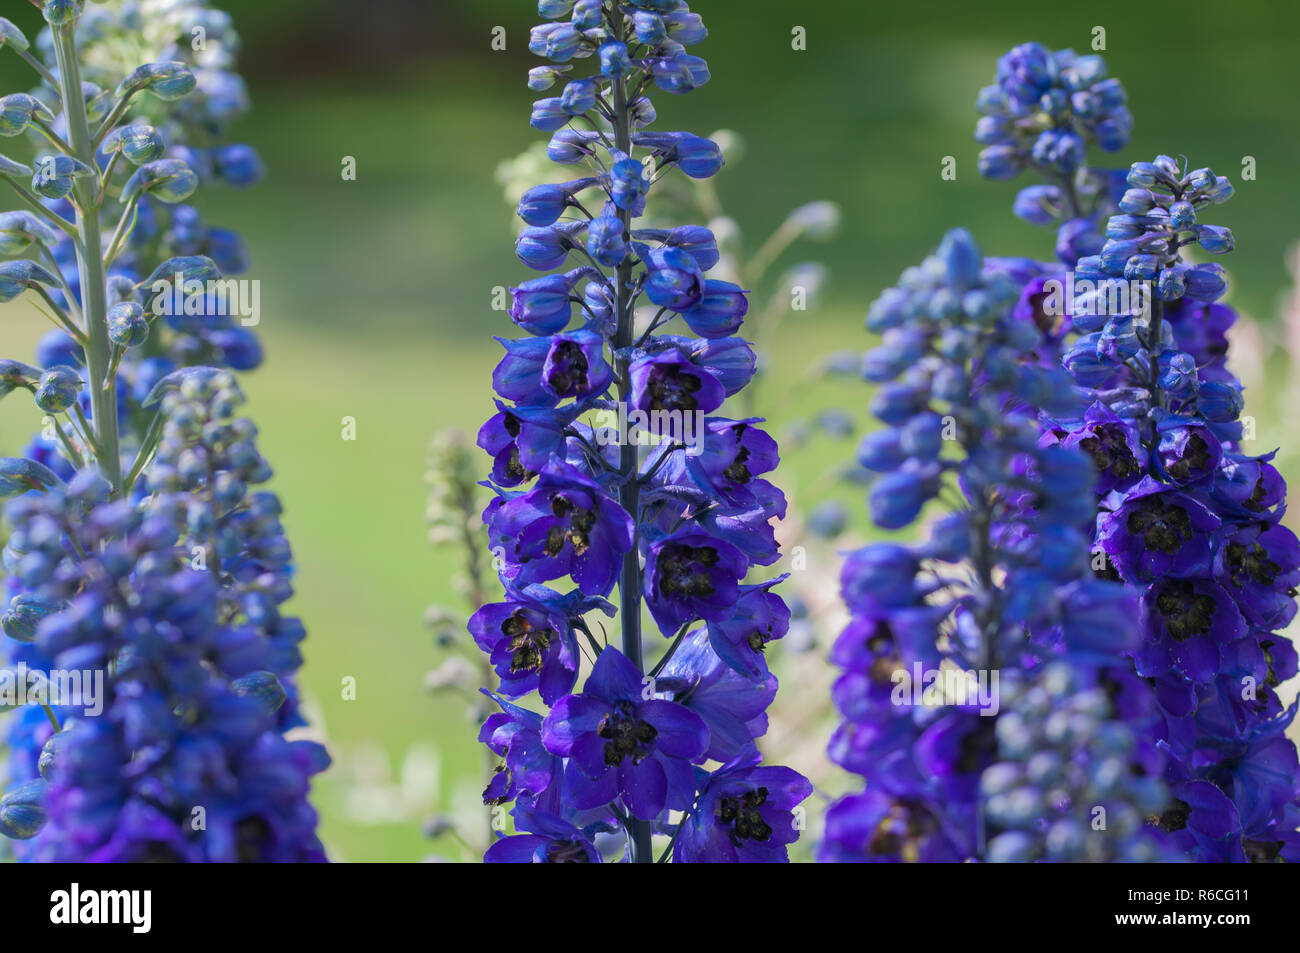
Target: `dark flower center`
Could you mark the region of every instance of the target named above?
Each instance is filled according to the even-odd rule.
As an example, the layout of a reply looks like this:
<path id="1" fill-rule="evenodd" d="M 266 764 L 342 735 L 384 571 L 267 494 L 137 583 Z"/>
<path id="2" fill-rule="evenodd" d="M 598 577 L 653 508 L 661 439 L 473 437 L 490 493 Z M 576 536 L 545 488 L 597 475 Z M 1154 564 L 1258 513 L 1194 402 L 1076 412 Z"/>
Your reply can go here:
<path id="1" fill-rule="evenodd" d="M 734 429 L 737 441 L 737 451 L 732 461 L 723 472 L 725 477 L 732 482 L 739 484 L 746 484 L 754 477 L 746 464 L 751 455 L 749 449 L 739 442 L 743 439 L 745 427 L 739 426 Z"/>
<path id="2" fill-rule="evenodd" d="M 718 553 L 713 547 L 693 547 L 674 544 L 665 547 L 660 554 L 658 562 L 660 575 L 659 588 L 664 595 L 684 597 L 708 597 L 716 591 L 708 569 L 718 563 Z"/>
<path id="3" fill-rule="evenodd" d="M 521 608 L 503 621 L 500 628 L 502 633 L 510 639 L 509 647 L 512 651 L 511 671 L 515 673 L 530 670 L 541 672 L 547 651 L 558 634 L 554 628 L 535 625 L 529 617 L 526 609 Z"/>
<path id="4" fill-rule="evenodd" d="M 1093 461 L 1099 472 L 1108 472 L 1117 479 L 1126 480 L 1138 474 L 1141 469 L 1129 446 L 1122 428 L 1112 425 L 1102 425 L 1094 428 L 1094 435 L 1081 441 L 1078 446 L 1092 457 Z"/>
<path id="5" fill-rule="evenodd" d="M 897 856 L 905 862 L 913 863 L 919 861 L 922 842 L 938 829 L 938 824 L 930 812 L 914 801 L 904 800 L 896 804 L 889 814 L 882 819 L 867 844 L 868 852 L 876 856 Z"/>
<path id="6" fill-rule="evenodd" d="M 1233 583 L 1240 587 L 1246 579 L 1267 587 L 1273 586 L 1283 567 L 1269 558 L 1268 551 L 1257 541 L 1249 545 L 1235 542 L 1228 544 L 1226 548 L 1226 563 Z"/>
<path id="7" fill-rule="evenodd" d="M 590 858 L 584 845 L 580 842 L 573 840 L 567 841 L 554 841 L 547 846 L 545 853 L 545 863 L 591 863 Z"/>
<path id="8" fill-rule="evenodd" d="M 548 378 L 549 386 L 560 396 L 570 396 L 587 387 L 589 364 L 585 354 L 579 345 L 571 341 L 561 341 L 553 347 L 551 354 L 553 368 Z"/>
<path id="9" fill-rule="evenodd" d="M 596 513 L 592 510 L 579 508 L 571 501 L 558 493 L 552 500 L 552 512 L 560 520 L 568 519 L 568 525 L 557 525 L 549 527 L 544 552 L 549 557 L 557 556 L 563 549 L 567 542 L 572 544 L 575 554 L 582 555 L 590 547 L 590 533 L 596 522 Z"/>
<path id="10" fill-rule="evenodd" d="M 895 650 L 895 639 L 891 628 L 886 620 L 878 620 L 872 635 L 867 642 L 867 647 L 874 657 L 868 672 L 870 680 L 877 686 L 892 684 L 894 671 L 899 667 L 900 661 Z"/>
<path id="11" fill-rule="evenodd" d="M 1267 492 L 1265 487 L 1263 477 L 1256 480 L 1251 496 L 1243 502 L 1244 508 L 1253 511 L 1260 511 L 1264 509 L 1264 502 Z"/>
<path id="12" fill-rule="evenodd" d="M 256 816 L 242 818 L 236 825 L 235 831 L 237 855 L 241 863 L 256 862 L 265 857 L 271 842 L 271 828 L 266 819 Z"/>
<path id="13" fill-rule="evenodd" d="M 1129 515 L 1126 525 L 1129 534 L 1141 536 L 1147 549 L 1161 552 L 1167 555 L 1175 555 L 1187 541 L 1194 537 L 1190 518 L 1183 508 L 1154 497 L 1146 497 Z"/>
<path id="14" fill-rule="evenodd" d="M 657 736 L 657 731 L 653 726 L 637 717 L 631 705 L 626 702 L 620 702 L 599 723 L 597 733 L 599 737 L 606 740 L 604 747 L 604 759 L 607 766 L 615 766 L 621 764 L 625 758 L 631 757 L 634 764 L 638 764 L 653 752 L 653 743 Z"/>
<path id="15" fill-rule="evenodd" d="M 508 435 L 512 438 L 517 438 L 521 430 L 521 424 L 518 418 L 508 413 L 504 417 L 503 425 Z"/>
<path id="16" fill-rule="evenodd" d="M 991 761 L 997 750 L 997 743 L 995 727 L 996 718 L 980 718 L 979 726 L 965 735 L 961 741 L 955 765 L 958 771 L 964 774 L 972 774 L 983 770 Z"/>
<path id="17" fill-rule="evenodd" d="M 492 798 L 488 798 L 488 792 L 492 790 L 493 785 L 490 783 L 485 788 L 483 794 L 484 803 L 488 805 L 502 805 L 508 802 L 509 798 L 503 795 Z M 494 769 L 494 774 L 500 774 L 504 772 L 509 776 L 509 768 L 504 762 L 497 765 Z M 504 790 L 509 791 L 509 782 Z"/>
<path id="18" fill-rule="evenodd" d="M 1167 467 L 1168 471 L 1173 478 L 1181 482 L 1194 478 L 1197 474 L 1206 472 L 1213 463 L 1208 443 L 1198 434 L 1191 434 L 1188 439 L 1181 456 L 1173 463 Z"/>
<path id="19" fill-rule="evenodd" d="M 510 449 L 509 457 L 505 467 L 506 475 L 513 480 L 522 480 L 528 476 L 528 472 L 521 462 L 518 447 L 513 445 Z"/>
<path id="20" fill-rule="evenodd" d="M 773 830 L 763 818 L 759 809 L 766 801 L 769 793 L 767 787 L 760 787 L 738 796 L 730 796 L 720 798 L 715 809 L 715 819 L 721 826 L 731 826 L 729 838 L 735 847 L 742 847 L 745 840 L 764 842 L 770 839 Z"/>
<path id="21" fill-rule="evenodd" d="M 1175 799 L 1172 805 L 1159 816 L 1158 824 L 1161 829 L 1170 833 L 1185 829 L 1191 812 L 1190 805 L 1180 799 Z"/>
<path id="22" fill-rule="evenodd" d="M 655 369 L 647 385 L 650 397 L 649 410 L 693 411 L 699 408 L 698 400 L 694 395 L 701 389 L 702 383 L 699 377 L 679 365 L 661 365 Z"/>
<path id="23" fill-rule="evenodd" d="M 1213 596 L 1196 592 L 1191 581 L 1185 580 L 1174 580 L 1166 583 L 1156 599 L 1156 608 L 1163 618 L 1169 634 L 1175 641 L 1183 642 L 1195 635 L 1204 635 L 1211 631 L 1216 605 Z"/>
<path id="24" fill-rule="evenodd" d="M 1243 839 L 1243 849 L 1248 861 L 1252 863 L 1270 863 L 1277 862 L 1281 850 L 1285 845 L 1285 841 L 1267 841 Z"/>

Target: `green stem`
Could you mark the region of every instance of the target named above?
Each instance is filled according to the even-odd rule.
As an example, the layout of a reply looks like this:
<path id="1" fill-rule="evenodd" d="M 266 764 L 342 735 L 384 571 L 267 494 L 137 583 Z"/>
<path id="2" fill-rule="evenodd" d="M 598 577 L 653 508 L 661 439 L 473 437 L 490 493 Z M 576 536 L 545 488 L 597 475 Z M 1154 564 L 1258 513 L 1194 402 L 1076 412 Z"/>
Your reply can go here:
<path id="1" fill-rule="evenodd" d="M 163 414 L 159 412 L 154 416 L 144 437 L 134 462 L 124 481 L 124 489 L 129 492 L 149 461 L 156 447 L 163 432 Z"/>
<path id="2" fill-rule="evenodd" d="M 62 732 L 62 728 L 57 716 L 51 707 L 45 703 L 41 703 L 41 707 L 56 733 Z"/>
<path id="3" fill-rule="evenodd" d="M 78 208 L 76 250 L 82 297 L 82 309 L 88 338 L 86 355 L 99 468 L 120 497 L 123 485 L 116 401 L 116 384 L 110 375 L 112 347 L 108 336 L 105 271 L 99 217 L 99 198 L 96 177 L 80 179 L 75 188 Z M 70 145 L 73 155 L 92 169 L 96 167 L 95 152 L 82 92 L 82 81 L 75 43 L 76 21 L 54 28 L 55 50 Z"/>
<path id="4" fill-rule="evenodd" d="M 31 66 L 46 82 L 49 86 L 57 92 L 59 91 L 59 86 L 58 79 L 36 58 L 27 50 L 15 50 L 19 56 Z"/>

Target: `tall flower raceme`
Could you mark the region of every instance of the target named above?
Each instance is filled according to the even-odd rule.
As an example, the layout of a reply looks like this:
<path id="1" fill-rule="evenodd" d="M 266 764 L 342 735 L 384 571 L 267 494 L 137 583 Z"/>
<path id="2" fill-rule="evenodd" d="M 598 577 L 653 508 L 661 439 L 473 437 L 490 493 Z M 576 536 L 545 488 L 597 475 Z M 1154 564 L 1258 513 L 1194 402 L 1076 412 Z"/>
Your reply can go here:
<path id="1" fill-rule="evenodd" d="M 47 0 L 42 9 L 49 25 L 33 45 L 9 21 L 0 21 L 2 44 L 32 66 L 41 85 L 0 99 L 4 135 L 35 141 L 31 166 L 4 156 L 0 176 L 22 207 L 0 217 L 0 252 L 25 258 L 0 262 L 0 294 L 7 301 L 27 292 L 57 328 L 40 343 L 34 363 L 0 361 L 0 396 L 27 389 L 47 417 L 24 457 L 5 458 L 0 486 L 12 532 L 5 548 L 7 673 L 35 703 L 9 715 L 10 773 L 16 785 L 0 804 L 0 830 L 16 839 L 20 858 L 44 860 L 323 860 L 307 795 L 310 778 L 329 761 L 319 744 L 287 740 L 283 732 L 300 722 L 293 696 L 304 626 L 279 610 L 291 594 L 292 561 L 275 494 L 255 490 L 272 472 L 256 448 L 256 427 L 236 414 L 242 398 L 233 373 L 259 364 L 254 297 L 221 275 L 243 271 L 246 256 L 236 233 L 208 226 L 185 201 L 200 183 L 250 184 L 260 174 L 255 152 L 225 143 L 227 122 L 247 106 L 231 67 L 238 41 L 225 15 L 200 2 L 117 2 L 86 8 L 71 0 Z M 155 62 L 120 61 L 153 50 Z"/>
<path id="2" fill-rule="evenodd" d="M 685 93 L 708 81 L 707 64 L 685 50 L 707 36 L 701 18 L 678 0 L 542 0 L 529 47 L 552 62 L 531 71 L 530 87 L 543 92 L 563 79 L 561 93 L 535 102 L 531 125 L 553 135 L 547 154 L 560 164 L 587 167 L 568 183 L 531 188 L 520 201 L 519 259 L 536 271 L 553 272 L 513 288 L 512 320 L 531 337 L 502 342 L 507 352 L 493 374 L 499 411 L 480 431 L 480 444 L 494 459 L 495 499 L 484 513 L 506 597 L 476 612 L 468 627 L 499 675 L 498 711 L 485 722 L 481 737 L 503 760 L 484 800 L 500 806 L 512 801 L 515 832 L 489 848 L 486 861 L 589 862 L 603 858 L 594 840 L 601 834 L 623 834 L 627 861 L 652 862 L 655 834 L 670 838 L 659 859 L 698 861 L 781 861 L 802 827 L 799 804 L 812 792 L 806 780 L 787 768 L 762 766 L 756 748 L 777 683 L 764 662 L 763 647 L 786 632 L 789 614 L 768 580 L 747 582 L 751 567 L 773 565 L 779 557 L 770 520 L 784 513 L 784 497 L 763 477 L 779 463 L 776 444 L 753 419 L 733 420 L 718 412 L 754 375 L 754 351 L 736 335 L 748 310 L 745 290 L 705 276 L 720 256 L 714 235 L 704 226 L 638 227 L 651 186 L 662 175 L 713 176 L 723 163 L 715 143 L 688 133 L 650 131 L 656 112 L 646 92 Z M 617 584 L 620 647 L 598 641 L 590 613 L 616 614 L 608 598 Z M 645 607 L 665 641 L 659 662 L 648 669 L 641 622 Z M 514 703 L 535 693 L 547 710 L 544 715 Z M 678 318 L 690 335 L 656 333 Z M 579 687 L 582 656 L 589 651 L 595 662 Z M 570 75 L 583 59 L 596 65 L 591 76 Z"/>
<path id="3" fill-rule="evenodd" d="M 882 386 L 871 407 L 884 426 L 864 438 L 858 459 L 878 476 L 868 496 L 873 520 L 892 531 L 912 525 L 932 500 L 944 506 L 923 543 L 873 543 L 847 556 L 842 577 L 843 597 L 853 616 L 831 652 L 842 672 L 833 697 L 844 719 L 831 742 L 832 760 L 865 779 L 864 791 L 841 798 L 828 812 L 820 859 L 833 862 L 1150 860 L 1167 855 L 1163 839 L 1143 821 L 1166 800 L 1155 742 L 1140 730 L 1153 719 L 1146 694 L 1118 654 L 1136 648 L 1135 603 L 1120 586 L 1092 578 L 1082 524 L 1091 515 L 1092 466 L 1080 449 L 1040 445 L 1037 407 L 1069 408 L 1077 399 L 1064 371 L 1041 363 L 1042 331 L 1016 308 L 1022 284 L 1015 262 L 983 259 L 968 231 L 948 232 L 936 253 L 909 270 L 873 304 L 866 323 L 884 342 L 864 357 L 863 376 Z"/>
<path id="4" fill-rule="evenodd" d="M 1070 93 L 1067 111 L 1053 110 L 1056 86 L 1078 86 L 1077 59 L 1030 44 L 1011 51 L 999 64 L 998 84 L 980 94 L 976 140 L 993 143 L 981 155 L 981 170 L 994 179 L 1032 164 L 1050 181 L 1023 189 L 1014 203 L 1018 216 L 1057 229 L 1058 266 L 1042 265 L 1023 291 L 1020 307 L 1055 339 L 1047 361 L 1060 356 L 1084 398 L 1082 413 L 1049 417 L 1043 421 L 1044 441 L 1085 450 L 1099 471 L 1097 517 L 1089 530 L 1098 574 L 1122 581 L 1141 599 L 1143 638 L 1129 656 L 1136 672 L 1151 686 L 1161 718 L 1155 735 L 1166 758 L 1171 798 L 1157 818 L 1184 856 L 1200 862 L 1295 859 L 1300 778 L 1295 747 L 1284 735 L 1295 708 L 1283 710 L 1276 688 L 1296 672 L 1295 650 L 1280 632 L 1294 616 L 1300 572 L 1300 543 L 1279 521 L 1285 508 L 1285 484 L 1267 455 L 1253 456 L 1242 449 L 1242 387 L 1227 366 L 1228 334 L 1238 315 L 1218 300 L 1227 292 L 1222 266 L 1187 259 L 1191 249 L 1218 256 L 1234 248 L 1230 229 L 1202 219 L 1234 191 L 1227 179 L 1163 156 L 1118 172 L 1084 170 L 1082 148 L 1072 148 L 1073 176 L 1043 160 L 1041 150 L 1019 151 L 1015 162 L 997 138 L 1010 130 L 1070 126 L 1082 145 L 1123 145 L 1098 123 L 1100 103 L 1123 104 L 1123 92 L 1109 79 Z M 1099 65 L 1084 72 L 1100 78 Z"/>
<path id="5" fill-rule="evenodd" d="M 1071 305 L 1077 338 L 1065 361 L 1080 388 L 1095 400 L 1085 416 L 1054 421 L 1053 436 L 1091 451 L 1106 483 L 1096 524 L 1096 545 L 1107 557 L 1106 570 L 1142 595 L 1145 639 L 1133 658 L 1136 673 L 1152 681 L 1164 715 L 1163 744 L 1169 754 L 1173 802 L 1160 817 L 1193 859 L 1210 862 L 1295 860 L 1300 854 L 1300 768 L 1295 745 L 1284 735 L 1297 710 L 1281 704 L 1276 689 L 1297 672 L 1296 651 L 1281 632 L 1295 616 L 1300 572 L 1300 540 L 1280 522 L 1286 506 L 1286 485 L 1268 455 L 1251 455 L 1242 449 L 1242 387 L 1226 366 L 1227 330 L 1237 317 L 1232 309 L 1217 302 L 1227 289 L 1221 265 L 1193 263 L 1184 256 L 1194 248 L 1216 255 L 1233 250 L 1232 232 L 1202 219 L 1233 193 L 1227 179 L 1163 156 L 1132 165 L 1118 214 L 1110 218 L 1102 252 L 1078 261 L 1075 280 L 1087 279 L 1099 290 L 1077 293 Z"/>

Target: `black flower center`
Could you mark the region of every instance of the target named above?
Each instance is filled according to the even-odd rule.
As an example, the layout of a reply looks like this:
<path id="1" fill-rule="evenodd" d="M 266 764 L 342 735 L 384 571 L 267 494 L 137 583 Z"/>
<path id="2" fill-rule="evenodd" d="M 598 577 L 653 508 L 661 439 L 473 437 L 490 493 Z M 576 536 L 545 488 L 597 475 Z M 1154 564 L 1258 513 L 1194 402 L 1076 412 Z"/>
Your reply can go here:
<path id="1" fill-rule="evenodd" d="M 549 557 L 557 556 L 563 549 L 566 543 L 572 543 L 575 554 L 580 555 L 586 552 L 590 545 L 590 533 L 596 523 L 596 515 L 594 511 L 577 507 L 572 501 L 562 495 L 557 495 L 552 499 L 551 512 L 560 520 L 567 520 L 568 525 L 560 524 L 552 526 L 548 529 L 544 552 Z"/>
<path id="2" fill-rule="evenodd" d="M 733 483 L 740 484 L 747 484 L 753 477 L 747 463 L 750 456 L 750 451 L 742 445 L 738 449 L 734 458 L 724 471 L 724 476 Z"/>
<path id="3" fill-rule="evenodd" d="M 1277 862 L 1281 851 L 1285 845 L 1285 841 L 1267 841 L 1243 839 L 1243 849 L 1248 861 L 1252 863 L 1272 863 Z"/>
<path id="4" fill-rule="evenodd" d="M 1259 542 L 1255 541 L 1249 545 L 1237 542 L 1229 543 L 1226 548 L 1226 564 L 1233 583 L 1239 587 L 1248 579 L 1263 586 L 1272 587 L 1282 570 L 1281 566 L 1270 558 L 1268 552 Z"/>
<path id="5" fill-rule="evenodd" d="M 1180 799 L 1175 799 L 1172 805 L 1159 816 L 1158 824 L 1161 829 L 1170 833 L 1185 829 L 1191 812 L 1190 805 Z"/>
<path id="6" fill-rule="evenodd" d="M 661 365 L 655 369 L 647 385 L 650 398 L 649 410 L 684 411 L 695 411 L 699 405 L 695 394 L 703 387 L 700 378 L 695 374 L 678 365 Z"/>
<path id="7" fill-rule="evenodd" d="M 524 480 L 528 475 L 528 471 L 522 464 L 517 446 L 511 446 L 509 457 L 505 467 L 506 475 L 513 480 Z"/>
<path id="8" fill-rule="evenodd" d="M 554 346 L 551 353 L 552 369 L 548 379 L 549 386 L 560 396 L 571 396 L 588 387 L 588 376 L 589 364 L 585 354 L 579 345 L 571 341 L 562 341 Z"/>
<path id="9" fill-rule="evenodd" d="M 1169 634 L 1175 641 L 1183 642 L 1195 635 L 1204 635 L 1211 631 L 1216 605 L 1213 596 L 1196 592 L 1190 580 L 1174 580 L 1166 583 L 1156 599 L 1156 608 L 1163 618 Z"/>
<path id="10" fill-rule="evenodd" d="M 671 596 L 704 598 L 716 592 L 708 570 L 718 563 L 718 552 L 712 547 L 695 547 L 674 544 L 665 547 L 659 557 L 659 588 L 663 594 Z"/>
<path id="11" fill-rule="evenodd" d="M 591 863 L 590 858 L 584 845 L 573 839 L 568 841 L 554 841 L 547 846 L 545 853 L 545 863 Z"/>
<path id="12" fill-rule="evenodd" d="M 931 813 L 918 803 L 908 798 L 897 803 L 880 822 L 866 845 L 868 852 L 874 856 L 897 857 L 906 862 L 918 862 L 924 840 L 936 832 L 939 826 Z"/>
<path id="13" fill-rule="evenodd" d="M 626 702 L 620 702 L 598 724 L 597 735 L 605 740 L 604 759 L 607 766 L 615 766 L 621 764 L 625 758 L 631 758 L 634 764 L 638 764 L 653 752 L 653 743 L 657 736 L 657 731 L 653 726 L 637 717 L 631 705 Z"/>
<path id="14" fill-rule="evenodd" d="M 1114 425 L 1101 425 L 1094 428 L 1094 435 L 1084 439 L 1079 444 L 1080 448 L 1090 455 L 1099 472 L 1107 472 L 1117 479 L 1126 480 L 1140 473 L 1140 467 L 1128 444 L 1123 429 Z"/>
<path id="15" fill-rule="evenodd" d="M 763 818 L 759 809 L 766 801 L 769 793 L 767 788 L 760 787 L 740 795 L 720 798 L 715 809 L 715 819 L 721 826 L 730 826 L 729 838 L 734 846 L 741 847 L 746 839 L 764 843 L 772 836 L 772 829 Z"/>
<path id="16" fill-rule="evenodd" d="M 1141 536 L 1147 549 L 1161 552 L 1167 555 L 1175 555 L 1187 541 L 1194 537 L 1190 517 L 1182 507 L 1154 497 L 1146 497 L 1130 514 L 1126 523 L 1127 530 L 1131 535 Z"/>
<path id="17" fill-rule="evenodd" d="M 512 651 L 511 671 L 515 673 L 530 670 L 541 672 L 547 651 L 558 634 L 554 628 L 535 625 L 529 618 L 526 610 L 521 608 L 503 621 L 500 628 L 502 633 L 510 639 L 509 647 Z"/>
<path id="18" fill-rule="evenodd" d="M 1267 493 L 1263 478 L 1259 478 L 1256 482 L 1251 495 L 1248 499 L 1243 502 L 1244 508 L 1253 511 L 1260 511 L 1264 509 L 1264 502 Z"/>
<path id="19" fill-rule="evenodd" d="M 973 730 L 968 732 L 961 740 L 958 756 L 955 763 L 958 770 L 964 774 L 972 774 L 983 770 L 992 760 L 997 751 L 997 743 L 994 718 L 979 718 L 980 724 Z"/>
<path id="20" fill-rule="evenodd" d="M 1209 445 L 1199 434 L 1191 434 L 1181 456 L 1167 468 L 1171 476 L 1182 483 L 1193 478 L 1199 473 L 1203 473 L 1210 467 L 1212 460 Z"/>

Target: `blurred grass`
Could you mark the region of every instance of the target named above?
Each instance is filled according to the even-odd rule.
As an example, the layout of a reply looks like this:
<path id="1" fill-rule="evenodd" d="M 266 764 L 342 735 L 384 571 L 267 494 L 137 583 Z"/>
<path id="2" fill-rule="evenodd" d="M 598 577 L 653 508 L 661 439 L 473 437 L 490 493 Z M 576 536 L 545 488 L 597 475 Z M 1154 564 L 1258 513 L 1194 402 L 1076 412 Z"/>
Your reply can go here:
<path id="1" fill-rule="evenodd" d="M 539 138 L 528 126 L 526 29 L 534 22 L 531 0 L 488 0 L 420 8 L 438 29 L 402 37 L 408 58 L 376 72 L 350 72 L 349 46 L 297 53 L 292 73 L 277 66 L 280 49 L 311 36 L 302 18 L 362 17 L 371 40 L 403 31 L 403 20 L 377 25 L 350 3 L 230 3 L 245 35 L 255 108 L 238 132 L 264 155 L 271 176 L 253 191 L 209 193 L 200 203 L 208 220 L 243 231 L 262 285 L 266 365 L 243 379 L 298 558 L 296 610 L 309 626 L 303 687 L 321 717 L 337 762 L 314 794 L 331 854 L 345 860 L 416 860 L 433 851 L 467 860 L 454 841 L 425 841 L 419 820 L 466 803 L 478 782 L 479 752 L 460 700 L 428 696 L 421 681 L 437 658 L 420 618 L 429 603 L 453 604 L 454 552 L 435 553 L 424 540 L 424 459 L 429 438 L 449 426 L 472 433 L 490 412 L 489 373 L 498 353 L 490 335 L 510 333 L 509 321 L 488 307 L 492 288 L 526 277 L 511 250 L 511 217 L 491 176 L 495 165 Z M 841 240 L 812 254 L 830 264 L 833 282 L 824 306 L 787 323 L 768 355 L 771 375 L 758 405 L 782 427 L 828 406 L 843 406 L 865 420 L 866 391 L 851 381 L 791 382 L 828 351 L 867 346 L 858 320 L 869 300 L 957 223 L 972 227 L 987 253 L 1051 255 L 1049 234 L 1012 219 L 1008 206 L 1019 183 L 984 184 L 975 173 L 971 102 L 1005 48 L 1028 39 L 1084 49 L 1096 24 L 1109 28 L 1107 62 L 1128 88 L 1137 122 L 1135 138 L 1115 164 L 1173 151 L 1236 179 L 1245 154 L 1258 158 L 1259 181 L 1243 183 L 1216 221 L 1233 225 L 1239 251 L 1228 259 L 1235 303 L 1269 324 L 1286 281 L 1283 252 L 1300 234 L 1300 200 L 1291 178 L 1299 157 L 1295 7 L 1262 3 L 1180 4 L 1177 22 L 1166 26 L 1127 3 L 1101 2 L 1085 8 L 1015 2 L 880 6 L 699 1 L 713 36 L 699 51 L 710 60 L 715 81 L 692 97 L 658 97 L 662 128 L 735 129 L 747 139 L 747 157 L 720 180 L 724 203 L 751 236 L 763 236 L 796 204 L 827 197 L 844 206 Z M 851 455 L 851 446 L 819 439 L 787 457 L 776 479 L 814 503 L 811 487 Z M 44 326 L 23 302 L 0 309 L 0 355 L 25 356 Z M 0 405 L 0 446 L 13 448 L 36 423 L 35 409 L 17 397 Z M 1261 444 L 1289 438 L 1286 409 L 1261 417 Z M 509 53 L 488 50 L 488 28 L 499 23 L 508 28 Z M 809 51 L 790 51 L 790 28 L 807 27 Z M 940 181 L 940 160 L 957 157 L 957 180 Z M 357 158 L 357 181 L 340 179 L 342 157 Z M 357 441 L 340 439 L 345 415 L 357 419 Z M 341 699 L 341 679 L 357 679 L 357 701 Z M 860 493 L 839 489 L 862 523 Z"/>

